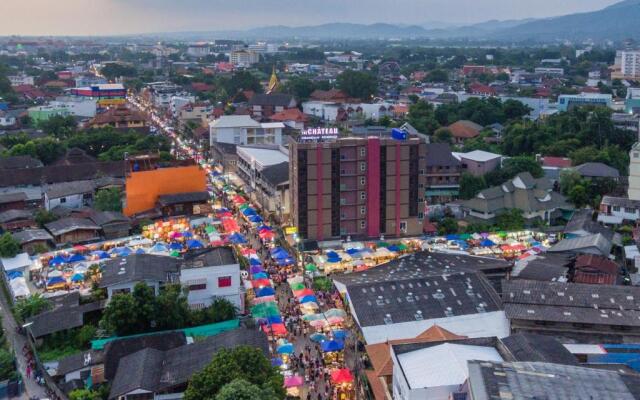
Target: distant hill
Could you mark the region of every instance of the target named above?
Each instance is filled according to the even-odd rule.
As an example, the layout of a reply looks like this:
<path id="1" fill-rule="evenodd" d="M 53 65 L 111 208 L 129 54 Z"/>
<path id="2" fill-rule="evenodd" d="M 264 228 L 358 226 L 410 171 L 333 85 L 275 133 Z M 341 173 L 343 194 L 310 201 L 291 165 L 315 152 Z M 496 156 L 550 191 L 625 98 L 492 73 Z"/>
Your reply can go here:
<path id="1" fill-rule="evenodd" d="M 406 26 L 400 26 L 383 23 L 369 24 L 371 25 L 348 23 L 331 23 L 314 26 L 293 27 L 281 26 L 275 26 L 250 29 L 244 33 L 248 36 L 262 37 L 269 38 L 289 38 L 293 37 L 310 38 L 352 38 L 356 39 L 377 38 L 401 38 L 426 36 L 427 32 L 424 28 L 416 25 Z"/>

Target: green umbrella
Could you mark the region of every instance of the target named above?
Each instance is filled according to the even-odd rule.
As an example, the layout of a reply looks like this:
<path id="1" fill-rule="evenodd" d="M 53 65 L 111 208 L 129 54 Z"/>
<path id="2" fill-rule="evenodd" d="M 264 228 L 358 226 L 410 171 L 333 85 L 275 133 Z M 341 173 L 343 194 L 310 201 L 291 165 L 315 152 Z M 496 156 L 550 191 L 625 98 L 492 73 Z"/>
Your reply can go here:
<path id="1" fill-rule="evenodd" d="M 312 264 L 308 264 L 305 266 L 305 270 L 308 271 L 317 271 L 317 269 L 318 269 L 316 265 Z"/>
<path id="2" fill-rule="evenodd" d="M 496 233 L 498 234 L 497 235 L 504 239 L 505 237 L 506 239 L 507 234 L 508 233 L 504 231 L 500 231 Z"/>
<path id="3" fill-rule="evenodd" d="M 299 290 L 303 290 L 305 287 L 303 283 L 293 283 L 295 284 L 291 284 L 291 286 L 290 286 L 293 291 Z"/>
<path id="4" fill-rule="evenodd" d="M 179 252 L 174 250 L 174 252 L 173 250 L 170 254 L 170 256 L 175 257 L 179 257 L 180 255 L 180 253 Z"/>
<path id="5" fill-rule="evenodd" d="M 409 248 L 404 244 L 402 243 L 398 245 L 399 252 L 400 251 L 405 251 Z"/>
<path id="6" fill-rule="evenodd" d="M 390 244 L 386 242 L 381 241 L 376 244 L 377 247 L 389 247 L 390 245 Z"/>
<path id="7" fill-rule="evenodd" d="M 206 233 L 210 234 L 211 233 L 215 233 L 217 232 L 215 228 L 211 225 L 207 225 L 205 229 Z"/>
<path id="8" fill-rule="evenodd" d="M 279 311 L 277 306 L 275 302 L 267 302 L 254 305 L 251 309 L 251 313 L 254 317 L 265 318 L 271 316 L 278 315 Z"/>
<path id="9" fill-rule="evenodd" d="M 245 210 L 243 209 L 249 208 L 249 207 L 248 203 L 244 202 L 246 203 L 241 204 L 239 207 L 240 210 Z"/>
<path id="10" fill-rule="evenodd" d="M 472 235 L 464 233 L 466 234 L 460 234 L 459 237 L 461 240 L 467 241 L 465 240 L 470 240 Z"/>

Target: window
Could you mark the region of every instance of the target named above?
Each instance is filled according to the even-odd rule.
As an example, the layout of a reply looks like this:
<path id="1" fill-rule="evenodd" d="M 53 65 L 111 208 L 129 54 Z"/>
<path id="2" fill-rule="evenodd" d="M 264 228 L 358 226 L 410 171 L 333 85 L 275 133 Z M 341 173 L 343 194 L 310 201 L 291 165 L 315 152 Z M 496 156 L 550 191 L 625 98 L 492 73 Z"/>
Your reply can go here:
<path id="1" fill-rule="evenodd" d="M 407 229 L 407 222 L 405 221 L 401 221 L 400 224 L 400 231 L 406 233 Z"/>
<path id="2" fill-rule="evenodd" d="M 360 185 L 364 186 L 366 183 L 365 177 L 360 177 Z"/>
<path id="3" fill-rule="evenodd" d="M 66 197 L 62 197 L 61 199 L 60 197 L 60 203 L 66 203 Z"/>
<path id="4" fill-rule="evenodd" d="M 226 276 L 222 277 L 219 277 L 218 280 L 218 287 L 230 287 L 232 284 L 232 280 L 231 276 Z"/>
<path id="5" fill-rule="evenodd" d="M 360 170 L 364 172 L 365 170 L 366 172 L 366 164 L 365 162 L 361 162 L 360 165 Z"/>
<path id="6" fill-rule="evenodd" d="M 365 213 L 366 215 L 366 206 L 365 208 L 364 206 L 360 208 L 360 213 L 364 215 Z"/>
<path id="7" fill-rule="evenodd" d="M 366 154 L 366 149 L 364 147 L 360 147 L 359 149 L 360 153 L 360 156 L 365 156 Z"/>
<path id="8" fill-rule="evenodd" d="M 360 220 L 360 228 L 363 229 L 366 227 L 366 221 L 362 220 L 361 222 Z"/>
<path id="9" fill-rule="evenodd" d="M 422 220 L 424 218 L 424 214 L 423 212 L 419 212 L 418 215 L 418 219 Z"/>
<path id="10" fill-rule="evenodd" d="M 366 198 L 366 193 L 364 192 L 360 192 L 360 196 L 361 200 L 365 200 Z"/>
<path id="11" fill-rule="evenodd" d="M 613 211 L 618 212 L 620 211 L 620 207 L 618 206 L 613 206 Z"/>
<path id="12" fill-rule="evenodd" d="M 193 291 L 206 290 L 207 287 L 206 282 L 205 283 L 201 283 L 193 284 L 188 286 L 189 291 Z"/>

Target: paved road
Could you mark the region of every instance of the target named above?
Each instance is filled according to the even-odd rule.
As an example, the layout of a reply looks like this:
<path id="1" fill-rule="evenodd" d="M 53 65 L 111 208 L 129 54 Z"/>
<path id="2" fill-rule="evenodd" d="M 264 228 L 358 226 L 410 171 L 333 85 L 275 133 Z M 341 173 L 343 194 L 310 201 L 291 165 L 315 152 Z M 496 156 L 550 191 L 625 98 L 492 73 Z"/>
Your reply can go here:
<path id="1" fill-rule="evenodd" d="M 14 351 L 16 356 L 18 371 L 22 375 L 26 390 L 21 399 L 27 399 L 30 397 L 36 397 L 39 399 L 47 398 L 44 388 L 37 383 L 33 378 L 26 378 L 25 375 L 27 361 L 22 352 L 22 350 L 26 343 L 26 337 L 16 333 L 16 322 L 12 314 L 3 290 L 0 290 L 0 315 L 2 318 L 2 324 L 5 336 L 9 344 Z"/>

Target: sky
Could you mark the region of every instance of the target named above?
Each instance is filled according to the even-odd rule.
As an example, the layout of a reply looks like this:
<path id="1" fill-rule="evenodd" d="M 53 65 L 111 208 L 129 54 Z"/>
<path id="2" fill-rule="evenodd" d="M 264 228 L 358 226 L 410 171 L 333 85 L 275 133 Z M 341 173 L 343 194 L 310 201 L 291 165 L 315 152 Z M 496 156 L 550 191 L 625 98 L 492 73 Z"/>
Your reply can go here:
<path id="1" fill-rule="evenodd" d="M 381 22 L 425 25 L 432 21 L 461 24 L 475 23 L 493 19 L 501 20 L 546 17 L 597 10 L 620 0 L 0 0 L 0 35 L 110 35 L 161 32 L 235 30 L 274 25 L 302 26 L 334 22 L 372 23 Z"/>

